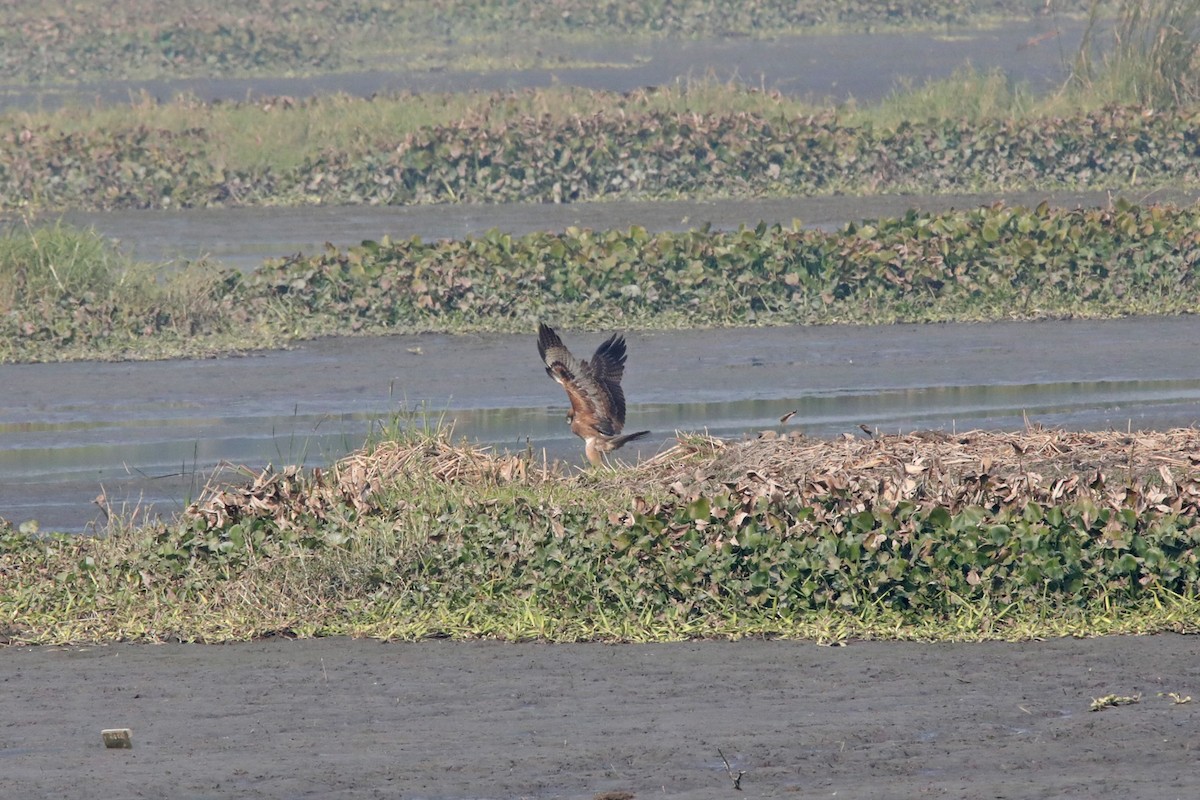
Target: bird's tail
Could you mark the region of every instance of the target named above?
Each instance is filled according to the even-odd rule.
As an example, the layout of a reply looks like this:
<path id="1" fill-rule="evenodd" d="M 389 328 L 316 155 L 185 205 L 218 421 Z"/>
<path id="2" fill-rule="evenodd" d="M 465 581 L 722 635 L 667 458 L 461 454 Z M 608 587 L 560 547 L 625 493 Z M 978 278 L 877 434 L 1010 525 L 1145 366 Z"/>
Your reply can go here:
<path id="1" fill-rule="evenodd" d="M 649 430 L 642 431 L 613 437 L 607 441 L 610 445 L 609 450 L 614 450 L 618 449 L 627 443 L 641 438 L 650 434 Z"/>

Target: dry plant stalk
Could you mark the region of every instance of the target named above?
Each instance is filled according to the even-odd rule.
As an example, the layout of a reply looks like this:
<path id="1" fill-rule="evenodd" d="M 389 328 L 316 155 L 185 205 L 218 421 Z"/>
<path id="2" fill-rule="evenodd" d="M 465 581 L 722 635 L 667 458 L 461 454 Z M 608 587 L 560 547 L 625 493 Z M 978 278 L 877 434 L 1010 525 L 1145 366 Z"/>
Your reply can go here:
<path id="1" fill-rule="evenodd" d="M 935 431 L 868 437 L 849 435 L 830 440 L 810 439 L 798 434 L 731 442 L 701 435 L 680 435 L 675 446 L 629 469 L 589 473 L 593 480 L 638 494 L 655 485 L 685 497 L 721 486 L 755 496 L 810 502 L 833 494 L 857 500 L 864 508 L 907 501 L 954 510 L 970 505 L 997 507 L 1030 502 L 1057 506 L 1086 499 L 1104 505 L 1200 515 L 1200 430 L 1189 428 L 1157 432 L 1075 432 L 1035 429 L 1013 432 L 973 431 L 956 435 Z M 535 486 L 580 479 L 570 470 L 532 458 L 532 453 L 500 454 L 438 435 L 415 441 L 390 442 L 346 456 L 328 470 L 314 469 L 307 475 L 297 467 L 267 468 L 242 487 L 210 486 L 184 514 L 203 517 L 210 528 L 221 528 L 243 517 L 270 517 L 287 530 L 348 507 L 361 514 L 379 510 L 380 490 L 407 474 L 446 483 L 488 485 L 514 483 Z"/>

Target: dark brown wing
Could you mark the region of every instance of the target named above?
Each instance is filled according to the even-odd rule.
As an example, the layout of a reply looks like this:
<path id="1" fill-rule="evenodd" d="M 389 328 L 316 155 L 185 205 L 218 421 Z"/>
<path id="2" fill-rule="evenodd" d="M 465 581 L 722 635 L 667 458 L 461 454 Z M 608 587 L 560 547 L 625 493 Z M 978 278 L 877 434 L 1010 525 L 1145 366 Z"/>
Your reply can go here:
<path id="1" fill-rule="evenodd" d="M 622 378 L 626 359 L 626 344 L 622 336 L 615 334 L 599 346 L 586 366 L 596 382 L 607 396 L 613 433 L 619 433 L 623 427 L 626 413 L 624 393 L 620 383 Z"/>
<path id="2" fill-rule="evenodd" d="M 609 383 L 597 380 L 594 368 L 586 362 L 576 359 L 563 344 L 553 329 L 543 323 L 539 325 L 538 348 L 548 374 L 563 386 L 566 391 L 572 407 L 572 431 L 584 438 L 597 434 L 612 436 L 619 432 L 621 423 L 617 422 L 614 430 L 613 400 Z M 600 359 L 605 376 L 613 367 L 613 363 L 607 354 Z M 623 369 L 623 342 L 618 366 Z M 620 403 L 623 418 L 624 400 L 622 395 Z M 610 343 L 606 342 L 601 349 Z"/>

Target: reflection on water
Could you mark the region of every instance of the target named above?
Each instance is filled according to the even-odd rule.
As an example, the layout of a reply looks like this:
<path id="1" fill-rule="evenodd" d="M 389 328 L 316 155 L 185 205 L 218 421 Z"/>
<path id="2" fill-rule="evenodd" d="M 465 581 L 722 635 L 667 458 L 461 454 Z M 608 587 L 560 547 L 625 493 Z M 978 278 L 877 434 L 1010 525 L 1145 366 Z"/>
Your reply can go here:
<path id="1" fill-rule="evenodd" d="M 152 425 L 140 428 L 138 441 L 121 438 L 119 426 L 70 424 L 41 426 L 39 433 L 52 437 L 69 429 L 76 432 L 65 445 L 55 445 L 46 440 L 39 446 L 20 436 L 22 425 L 0 426 L 5 448 L 0 451 L 0 481 L 48 481 L 94 477 L 101 480 L 128 472 L 157 477 L 205 470 L 222 461 L 285 464 L 323 463 L 363 444 L 370 420 L 348 417 L 336 432 L 321 432 L 322 420 L 297 419 L 275 423 L 263 420 L 232 419 L 221 422 L 205 420 L 174 420 L 162 428 Z M 264 424 L 255 433 L 256 422 Z"/>
<path id="2" fill-rule="evenodd" d="M 288 417 L 200 417 L 134 421 L 14 423 L 0 426 L 0 515 L 16 521 L 37 517 L 44 527 L 81 531 L 98 513 L 91 500 L 103 490 L 114 507 L 152 504 L 164 513 L 173 513 L 199 494 L 215 467 L 225 463 L 224 476 L 236 477 L 229 465 L 325 465 L 359 446 L 380 428 L 400 423 L 382 412 L 333 415 L 296 414 Z M 654 435 L 627 447 L 620 455 L 628 459 L 648 456 L 671 445 L 676 431 L 706 431 L 721 437 L 736 437 L 767 429 L 801 431 L 810 436 L 859 435 L 859 424 L 888 433 L 934 428 L 952 432 L 976 428 L 1017 429 L 1028 423 L 1067 428 L 1162 428 L 1200 424 L 1200 380 L 1165 380 L 938 387 L 868 391 L 827 391 L 792 397 L 695 403 L 659 402 L 629 405 L 628 430 L 649 428 Z M 462 409 L 428 413 L 408 422 L 422 426 L 452 425 L 457 437 L 511 451 L 530 449 L 539 456 L 583 464 L 581 447 L 566 425 L 565 407 Z M 798 413 L 782 428 L 778 419 L 793 408 Z"/>
<path id="3" fill-rule="evenodd" d="M 654 450 L 677 431 L 706 431 L 719 436 L 739 436 L 767 429 L 803 431 L 808 436 L 824 437 L 857 431 L 860 424 L 888 434 L 934 428 L 950 432 L 974 429 L 1018 429 L 1030 424 L 1071 429 L 1153 429 L 1200 424 L 1200 381 L 1130 381 L 986 386 L 933 387 L 865 392 L 830 392 L 790 398 L 742 400 L 723 402 L 630 404 L 627 430 L 649 428 L 657 435 L 637 444 L 643 453 Z M 570 458 L 579 448 L 560 410 L 528 409 L 460 410 L 452 415 L 456 431 L 470 439 L 522 450 L 527 436 L 531 445 Z M 782 427 L 778 419 L 792 409 L 798 413 Z"/>
<path id="4" fill-rule="evenodd" d="M 34 519 L 54 529 L 80 530 L 100 513 L 91 500 L 103 492 L 114 509 L 153 506 L 167 514 L 178 511 L 199 495 L 218 467 L 227 475 L 238 465 L 292 464 L 323 465 L 362 445 L 372 424 L 367 415 L 346 415 L 341 418 L 177 418 L 168 420 L 0 424 L 0 515 L 13 521 Z"/>

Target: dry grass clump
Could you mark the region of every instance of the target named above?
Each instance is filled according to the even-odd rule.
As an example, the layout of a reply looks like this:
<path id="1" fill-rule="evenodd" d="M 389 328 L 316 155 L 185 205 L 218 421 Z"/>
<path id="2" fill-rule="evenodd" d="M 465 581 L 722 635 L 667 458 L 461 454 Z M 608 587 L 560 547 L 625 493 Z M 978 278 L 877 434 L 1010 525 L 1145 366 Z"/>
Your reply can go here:
<path id="1" fill-rule="evenodd" d="M 1086 500 L 1105 506 L 1200 515 L 1200 428 L 1126 433 L 1032 429 L 1016 432 L 976 431 L 953 435 L 938 431 L 876 436 L 844 435 L 831 441 L 795 435 L 733 441 L 681 433 L 677 445 L 632 467 L 580 475 L 562 464 L 535 460 L 530 453 L 497 453 L 441 434 L 402 441 L 389 441 L 349 455 L 327 470 L 315 469 L 307 476 L 296 467 L 264 470 L 242 487 L 212 486 L 185 514 L 204 518 L 209 529 L 219 529 L 247 517 L 272 519 L 287 531 L 332 518 L 342 508 L 365 514 L 409 505 L 393 491 L 399 482 L 423 481 L 472 487 L 508 485 L 568 487 L 581 481 L 624 497 L 663 493 L 694 497 L 720 486 L 770 497 L 815 502 L 837 496 L 868 509 L 908 501 L 927 507 L 942 506 L 953 513 L 967 506 L 1014 507 L 1030 502 L 1054 505 Z"/>
<path id="2" fill-rule="evenodd" d="M 644 463 L 642 468 L 667 467 L 700 453 L 703 445 L 712 453 L 713 470 L 725 476 L 753 472 L 783 479 L 792 476 L 849 472 L 885 478 L 903 464 L 909 474 L 928 473 L 947 480 L 986 463 L 994 474 L 1038 472 L 1058 476 L 1067 473 L 1124 471 L 1130 478 L 1143 478 L 1165 466 L 1181 469 L 1200 469 L 1200 428 L 1183 428 L 1164 431 L 1070 431 L 1034 428 L 1012 432 L 976 430 L 954 435 L 934 430 L 895 435 L 844 435 L 831 440 L 808 438 L 802 435 L 765 436 L 736 443 L 709 437 L 682 437 L 677 446 Z"/>
<path id="3" fill-rule="evenodd" d="M 401 480 L 415 478 L 446 483 L 484 485 L 514 482 L 535 485 L 563 478 L 550 463 L 536 464 L 529 455 L 499 454 L 463 442 L 455 444 L 447 434 L 383 442 L 350 454 L 326 470 L 315 468 L 307 475 L 296 465 L 276 470 L 268 466 L 242 485 L 210 484 L 199 499 L 185 510 L 185 517 L 203 519 L 209 529 L 221 529 L 247 518 L 265 518 L 273 521 L 283 530 L 297 530 L 339 516 L 344 509 L 365 515 L 398 505 L 389 489 Z"/>
<path id="4" fill-rule="evenodd" d="M 850 490 L 875 504 L 911 500 L 927 505 L 941 505 L 952 511 L 967 505 L 998 507 L 1031 502 L 1056 504 L 1085 499 L 1117 506 L 1194 513 L 1200 508 L 1200 429 L 1185 428 L 1166 431 L 1108 432 L 1031 429 L 1017 432 L 973 431 L 957 435 L 934 431 L 872 437 L 848 435 L 831 441 L 793 437 L 763 438 L 734 444 L 710 440 L 715 456 L 699 470 L 672 471 L 668 460 L 660 480 L 708 483 L 770 484 L 786 494 L 821 495 Z"/>

